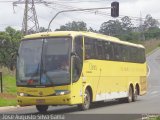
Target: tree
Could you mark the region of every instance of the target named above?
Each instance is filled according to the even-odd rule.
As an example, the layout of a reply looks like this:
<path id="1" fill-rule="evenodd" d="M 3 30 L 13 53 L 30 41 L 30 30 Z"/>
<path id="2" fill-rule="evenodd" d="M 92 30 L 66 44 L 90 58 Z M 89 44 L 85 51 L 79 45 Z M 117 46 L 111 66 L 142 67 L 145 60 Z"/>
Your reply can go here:
<path id="1" fill-rule="evenodd" d="M 89 32 L 93 32 L 98 33 L 98 31 L 93 29 L 91 26 L 88 30 Z"/>
<path id="2" fill-rule="evenodd" d="M 146 15 L 144 23 L 143 27 L 144 25 L 144 30 L 154 29 L 155 28 L 159 28 L 159 24 L 160 25 L 158 21 L 155 19 L 149 14 L 147 15 Z"/>
<path id="3" fill-rule="evenodd" d="M 122 23 L 120 24 L 122 24 L 122 28 L 125 34 L 126 33 L 131 32 L 133 27 L 133 25 L 131 19 L 127 16 L 126 16 L 121 19 Z"/>
<path id="4" fill-rule="evenodd" d="M 5 31 L 4 32 L 0 32 L 0 66 L 4 66 L 12 69 L 16 64 L 16 55 L 18 48 L 20 39 L 22 38 L 22 35 L 20 31 L 16 31 L 16 30 L 10 27 L 7 27 Z"/>
<path id="5" fill-rule="evenodd" d="M 87 24 L 85 22 L 81 21 L 75 22 L 77 21 L 74 21 L 67 23 L 64 25 L 60 26 L 60 28 L 58 29 L 55 30 L 57 31 L 87 31 Z"/>
<path id="6" fill-rule="evenodd" d="M 109 20 L 109 21 L 102 23 L 100 28 L 99 32 L 107 35 L 116 36 L 122 33 L 122 29 L 121 22 L 118 20 Z"/>
<path id="7" fill-rule="evenodd" d="M 48 32 L 48 28 L 47 30 L 45 27 L 40 27 L 39 30 L 39 32 Z M 49 30 L 49 31 L 50 31 L 51 30 Z"/>

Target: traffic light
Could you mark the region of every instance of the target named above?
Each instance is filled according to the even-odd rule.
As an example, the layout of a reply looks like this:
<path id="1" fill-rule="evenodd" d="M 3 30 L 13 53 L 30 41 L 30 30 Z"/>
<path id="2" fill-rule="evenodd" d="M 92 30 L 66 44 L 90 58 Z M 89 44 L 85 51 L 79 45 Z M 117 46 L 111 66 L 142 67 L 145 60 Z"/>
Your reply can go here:
<path id="1" fill-rule="evenodd" d="M 112 2 L 111 5 L 111 16 L 114 17 L 118 17 L 119 15 L 119 2 Z"/>

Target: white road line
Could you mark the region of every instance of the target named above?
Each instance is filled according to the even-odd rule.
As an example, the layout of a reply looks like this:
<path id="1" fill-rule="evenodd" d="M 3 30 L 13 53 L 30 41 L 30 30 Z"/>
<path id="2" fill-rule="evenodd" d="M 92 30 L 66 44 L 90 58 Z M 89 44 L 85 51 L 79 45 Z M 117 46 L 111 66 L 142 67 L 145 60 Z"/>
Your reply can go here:
<path id="1" fill-rule="evenodd" d="M 150 68 L 148 64 L 147 65 L 147 78 L 150 74 Z"/>
<path id="2" fill-rule="evenodd" d="M 158 92 L 159 91 L 154 91 L 149 94 L 157 94 Z"/>

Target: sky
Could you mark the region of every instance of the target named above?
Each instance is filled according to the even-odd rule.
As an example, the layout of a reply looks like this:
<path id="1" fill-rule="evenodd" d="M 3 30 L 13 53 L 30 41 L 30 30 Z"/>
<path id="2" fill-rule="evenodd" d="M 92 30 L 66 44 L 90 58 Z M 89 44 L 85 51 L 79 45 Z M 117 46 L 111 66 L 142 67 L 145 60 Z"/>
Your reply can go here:
<path id="1" fill-rule="evenodd" d="M 59 11 L 64 10 L 70 9 L 85 8 L 107 7 L 110 7 L 112 2 L 115 1 L 115 0 L 43 0 L 49 2 L 53 2 L 47 6 L 43 4 L 37 4 L 35 5 L 38 19 L 39 23 L 39 27 L 40 26 L 47 28 L 48 25 L 53 16 Z M 53 31 L 58 28 L 62 25 L 66 24 L 67 22 L 76 21 L 83 21 L 88 24 L 87 25 L 88 28 L 91 27 L 94 29 L 99 30 L 100 27 L 102 23 L 108 21 L 108 20 L 112 20 L 116 19 L 110 16 L 110 9 L 106 9 L 108 10 L 89 11 L 81 12 L 77 12 L 63 13 L 58 15 L 54 20 L 51 25 L 51 27 L 52 31 Z M 156 19 L 160 19 L 160 10 L 159 6 L 160 4 L 160 0 L 116 0 L 117 1 L 119 2 L 120 8 L 120 15 L 119 19 L 124 16 L 128 16 L 135 17 L 133 21 L 136 25 L 140 23 L 137 17 L 141 17 L 145 18 L 146 14 L 151 14 L 152 17 Z M 22 26 L 23 17 L 24 13 L 24 4 L 19 4 L 13 9 L 12 1 L 19 1 L 17 0 L 0 0 L 0 31 L 4 31 L 7 26 L 10 26 L 18 30 L 20 30 Z"/>

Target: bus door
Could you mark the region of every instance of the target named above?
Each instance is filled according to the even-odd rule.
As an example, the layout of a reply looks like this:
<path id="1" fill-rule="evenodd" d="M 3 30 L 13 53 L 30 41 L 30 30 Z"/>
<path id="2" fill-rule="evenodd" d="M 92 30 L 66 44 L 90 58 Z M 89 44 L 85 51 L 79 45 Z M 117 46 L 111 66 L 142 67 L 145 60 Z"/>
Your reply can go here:
<path id="1" fill-rule="evenodd" d="M 75 38 L 73 42 L 73 52 L 71 53 L 72 59 L 72 67 L 71 71 L 72 75 L 71 73 L 72 77 L 72 99 L 73 103 L 71 104 L 75 104 L 82 103 L 83 97 L 82 98 L 83 94 L 83 90 L 82 81 L 83 76 L 82 74 L 83 58 L 83 38 L 82 36 L 79 36 L 75 37 Z"/>

